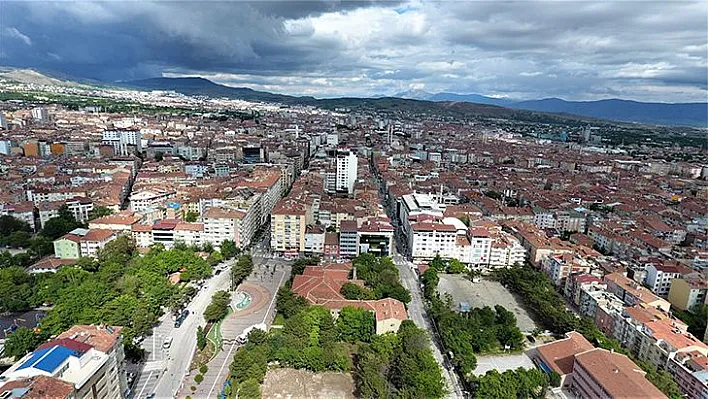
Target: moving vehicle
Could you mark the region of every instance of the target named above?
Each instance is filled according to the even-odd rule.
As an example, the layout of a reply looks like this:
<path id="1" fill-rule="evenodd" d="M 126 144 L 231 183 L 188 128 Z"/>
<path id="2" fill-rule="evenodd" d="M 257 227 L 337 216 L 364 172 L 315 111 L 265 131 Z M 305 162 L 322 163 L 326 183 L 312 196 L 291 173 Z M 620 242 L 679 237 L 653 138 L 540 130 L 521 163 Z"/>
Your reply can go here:
<path id="1" fill-rule="evenodd" d="M 265 332 L 267 332 L 268 328 L 265 323 L 260 323 L 247 327 L 236 339 L 236 341 L 240 344 L 244 344 L 247 342 L 248 334 L 255 329 L 259 329 Z"/>
<path id="2" fill-rule="evenodd" d="M 189 314 L 190 313 L 188 309 L 184 309 L 175 320 L 174 327 L 178 329 Z"/>

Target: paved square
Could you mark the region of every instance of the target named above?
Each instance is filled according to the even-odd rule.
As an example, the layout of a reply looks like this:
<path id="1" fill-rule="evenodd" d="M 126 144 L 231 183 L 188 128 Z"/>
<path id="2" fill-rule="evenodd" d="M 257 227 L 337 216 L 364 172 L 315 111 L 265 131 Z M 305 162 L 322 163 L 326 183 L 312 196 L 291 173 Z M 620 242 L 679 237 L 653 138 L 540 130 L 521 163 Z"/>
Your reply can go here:
<path id="1" fill-rule="evenodd" d="M 525 333 L 533 331 L 537 326 L 526 311 L 513 295 L 499 283 L 495 281 L 483 279 L 479 282 L 473 283 L 462 275 L 452 275 L 440 273 L 438 289 L 441 295 L 448 293 L 452 295 L 455 305 L 459 306 L 460 302 L 467 301 L 472 308 L 488 306 L 493 308 L 496 305 L 500 305 L 514 313 L 517 319 L 517 324 L 521 331 Z"/>
<path id="2" fill-rule="evenodd" d="M 494 369 L 501 373 L 508 370 L 514 370 L 520 367 L 531 369 L 536 367 L 530 358 L 526 354 L 522 353 L 523 354 L 486 356 L 477 356 L 477 368 L 472 372 L 477 376 L 485 375 L 487 371 Z"/>

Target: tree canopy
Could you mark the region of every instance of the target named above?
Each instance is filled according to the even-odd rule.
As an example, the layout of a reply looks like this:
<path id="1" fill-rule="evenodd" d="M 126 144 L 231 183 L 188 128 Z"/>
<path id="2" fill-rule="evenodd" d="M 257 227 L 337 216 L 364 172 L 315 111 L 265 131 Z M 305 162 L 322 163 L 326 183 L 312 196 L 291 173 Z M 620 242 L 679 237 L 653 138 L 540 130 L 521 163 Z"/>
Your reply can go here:
<path id="1" fill-rule="evenodd" d="M 226 316 L 228 312 L 228 308 L 230 304 L 231 298 L 231 294 L 227 291 L 217 291 L 212 297 L 211 303 L 207 306 L 203 313 L 204 317 L 207 322 L 215 322 L 220 320 Z"/>
<path id="2" fill-rule="evenodd" d="M 410 292 L 401 285 L 399 278 L 398 270 L 389 257 L 377 257 L 372 254 L 367 253 L 354 258 L 352 262 L 356 270 L 357 278 L 362 279 L 367 287 L 373 291 L 375 299 L 389 298 L 394 298 L 406 304 L 411 301 Z"/>

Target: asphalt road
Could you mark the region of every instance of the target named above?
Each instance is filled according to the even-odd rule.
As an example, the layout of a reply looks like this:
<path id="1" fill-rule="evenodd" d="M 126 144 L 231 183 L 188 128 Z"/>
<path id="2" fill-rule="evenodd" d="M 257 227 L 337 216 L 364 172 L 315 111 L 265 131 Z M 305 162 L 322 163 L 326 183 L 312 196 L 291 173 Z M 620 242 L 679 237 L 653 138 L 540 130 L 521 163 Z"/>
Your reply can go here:
<path id="1" fill-rule="evenodd" d="M 434 333 L 432 324 L 426 312 L 423 298 L 418 279 L 417 272 L 413 269 L 415 266 L 396 251 L 393 257 L 394 262 L 398 268 L 401 281 L 403 286 L 410 291 L 412 300 L 408 305 L 408 316 L 418 327 L 428 331 L 431 335 L 431 347 L 433 355 L 436 360 L 441 367 L 442 373 L 449 391 L 449 398 L 464 398 L 464 396 L 456 375 L 447 365 L 438 346 L 439 344 Z"/>
<path id="2" fill-rule="evenodd" d="M 141 399 L 154 392 L 156 398 L 173 398 L 179 389 L 184 375 L 188 372 L 189 366 L 196 344 L 196 331 L 198 326 L 206 324 L 202 314 L 210 302 L 213 294 L 219 290 L 228 290 L 229 284 L 230 266 L 235 263 L 235 259 L 223 263 L 218 267 L 225 267 L 223 272 L 205 281 L 204 285 L 186 308 L 191 312 L 179 328 L 174 328 L 174 322 L 169 314 L 164 315 L 157 326 L 153 330 L 153 334 L 145 339 L 142 345 L 146 352 L 146 362 L 138 374 L 132 389 L 133 397 Z M 172 337 L 173 341 L 169 348 L 163 348 L 163 343 L 166 337 Z"/>

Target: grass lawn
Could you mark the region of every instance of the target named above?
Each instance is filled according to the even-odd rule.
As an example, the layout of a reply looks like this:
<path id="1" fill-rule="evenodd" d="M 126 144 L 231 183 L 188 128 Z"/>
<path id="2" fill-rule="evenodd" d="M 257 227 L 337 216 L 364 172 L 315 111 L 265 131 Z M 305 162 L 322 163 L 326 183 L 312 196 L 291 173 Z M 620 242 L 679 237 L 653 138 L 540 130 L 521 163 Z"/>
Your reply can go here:
<path id="1" fill-rule="evenodd" d="M 223 321 L 225 319 L 233 312 L 232 308 L 229 306 L 227 309 L 227 315 L 222 319 L 212 325 L 212 327 L 207 334 L 207 340 L 213 342 L 215 349 L 213 356 L 215 356 L 221 348 L 222 344 L 223 337 L 222 337 L 220 328 Z"/>

